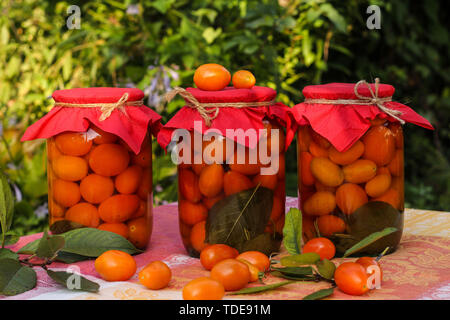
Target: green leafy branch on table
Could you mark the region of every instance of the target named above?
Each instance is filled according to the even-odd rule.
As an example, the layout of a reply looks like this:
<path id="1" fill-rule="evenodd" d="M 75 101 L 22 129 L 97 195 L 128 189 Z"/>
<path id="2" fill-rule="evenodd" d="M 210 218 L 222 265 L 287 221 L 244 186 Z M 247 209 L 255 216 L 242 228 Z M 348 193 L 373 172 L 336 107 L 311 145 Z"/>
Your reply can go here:
<path id="1" fill-rule="evenodd" d="M 319 255 L 315 252 L 301 253 L 302 243 L 302 216 L 301 211 L 292 207 L 286 215 L 285 225 L 283 231 L 283 243 L 289 254 L 282 257 L 278 260 L 271 259 L 271 266 L 269 272 L 272 276 L 285 279 L 286 281 L 265 285 L 246 288 L 235 292 L 230 293 L 230 295 L 251 294 L 273 290 L 292 283 L 305 281 L 316 282 L 324 281 L 332 285 L 328 288 L 322 289 L 305 296 L 302 300 L 314 300 L 326 298 L 332 295 L 337 285 L 334 280 L 334 274 L 336 269 L 336 265 L 333 261 L 326 259 L 321 259 Z M 348 257 L 364 249 L 380 239 L 397 231 L 397 228 L 391 227 L 387 227 L 380 231 L 371 234 L 365 237 L 346 250 L 342 257 Z M 377 261 L 388 251 L 387 247 L 382 253 L 378 255 Z M 282 264 L 280 267 L 274 265 Z"/>
<path id="2" fill-rule="evenodd" d="M 118 250 L 132 254 L 141 253 L 142 251 L 136 248 L 125 238 L 112 232 L 104 231 L 92 228 L 78 228 L 59 235 L 50 235 L 45 231 L 42 238 L 36 240 L 29 243 L 20 249 L 17 253 L 5 248 L 0 248 L 0 295 L 16 295 L 32 289 L 36 286 L 36 273 L 33 267 L 39 267 L 44 269 L 53 280 L 71 290 L 77 290 L 91 292 L 98 292 L 100 287 L 98 284 L 79 275 L 79 279 L 78 286 L 73 286 L 70 281 L 74 273 L 63 271 L 54 271 L 48 268 L 53 262 L 72 263 L 96 258 L 108 250 Z M 26 258 L 20 258 L 19 254 L 28 255 Z"/>

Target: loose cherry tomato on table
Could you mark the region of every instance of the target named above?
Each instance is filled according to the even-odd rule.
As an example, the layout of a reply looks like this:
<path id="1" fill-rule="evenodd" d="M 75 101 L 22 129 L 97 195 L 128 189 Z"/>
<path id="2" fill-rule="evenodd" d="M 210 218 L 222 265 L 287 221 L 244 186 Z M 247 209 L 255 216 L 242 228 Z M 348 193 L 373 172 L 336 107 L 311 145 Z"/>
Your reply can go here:
<path id="1" fill-rule="evenodd" d="M 221 300 L 225 294 L 225 290 L 223 285 L 219 281 L 212 279 L 208 277 L 201 277 L 191 281 L 183 288 L 182 293 L 184 300 Z"/>
<path id="2" fill-rule="evenodd" d="M 226 259 L 235 258 L 239 255 L 239 252 L 235 249 L 227 245 L 223 244 L 212 244 L 214 245 L 209 245 L 201 251 L 200 256 L 200 261 L 202 265 L 206 270 L 210 270 L 219 262 Z"/>
<path id="3" fill-rule="evenodd" d="M 102 278 L 108 281 L 125 281 L 131 278 L 135 274 L 137 267 L 136 263 L 133 257 L 128 253 L 117 250 L 109 250 L 100 255 L 95 261 L 95 268 Z"/>
<path id="4" fill-rule="evenodd" d="M 139 282 L 148 288 L 148 289 L 157 290 L 164 288 L 168 285 L 171 279 L 172 275 L 170 268 L 162 261 L 153 261 L 141 270 L 138 275 Z"/>
<path id="5" fill-rule="evenodd" d="M 248 266 L 244 263 L 235 259 L 225 259 L 214 266 L 211 271 L 210 276 L 211 278 L 220 282 L 224 287 L 226 291 L 233 291 L 238 290 L 244 287 L 249 283 L 251 276 Z"/>
<path id="6" fill-rule="evenodd" d="M 355 262 L 363 266 L 366 271 L 366 272 L 370 277 L 376 271 L 374 270 L 370 272 L 367 270 L 369 266 L 375 266 L 379 268 L 380 272 L 380 281 L 381 281 L 383 276 L 383 272 L 381 266 L 377 260 L 373 257 L 362 257 L 358 259 Z"/>
<path id="7" fill-rule="evenodd" d="M 240 70 L 236 72 L 235 72 L 232 78 L 232 81 L 234 88 L 241 89 L 251 89 L 255 84 L 256 80 L 254 76 L 250 71 L 244 70 Z"/>
<path id="8" fill-rule="evenodd" d="M 345 262 L 339 265 L 334 274 L 334 279 L 336 284 L 340 290 L 347 294 L 354 295 L 361 295 L 365 293 L 369 290 L 367 283 L 368 277 L 366 271 L 363 266 L 355 262 Z"/>
<path id="9" fill-rule="evenodd" d="M 245 260 L 249 262 L 258 268 L 260 272 L 264 272 L 268 270 L 270 266 L 270 261 L 268 257 L 263 253 L 258 251 L 246 251 L 237 256 L 236 259 L 241 260 L 239 259 Z"/>
<path id="10" fill-rule="evenodd" d="M 333 243 L 328 239 L 327 238 L 319 237 L 308 241 L 304 246 L 303 249 L 303 253 L 315 252 L 315 253 L 319 254 L 321 259 L 326 259 L 330 260 L 334 257 L 336 250 L 336 249 Z"/>

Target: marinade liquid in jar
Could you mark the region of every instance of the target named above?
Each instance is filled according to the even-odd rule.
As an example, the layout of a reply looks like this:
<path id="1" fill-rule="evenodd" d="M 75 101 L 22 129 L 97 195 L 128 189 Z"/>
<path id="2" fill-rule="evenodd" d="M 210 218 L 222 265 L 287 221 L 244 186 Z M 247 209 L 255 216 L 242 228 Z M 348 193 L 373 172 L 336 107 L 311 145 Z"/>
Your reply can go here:
<path id="1" fill-rule="evenodd" d="M 212 119 L 209 126 L 205 124 L 205 119 L 194 109 L 188 105 L 183 108 L 163 127 L 158 136 L 158 141 L 165 148 L 171 140 L 171 152 L 176 155 L 178 178 L 178 208 L 181 240 L 190 256 L 198 257 L 201 250 L 209 244 L 224 243 L 240 251 L 257 250 L 268 254 L 279 249 L 284 224 L 285 204 L 285 149 L 289 142 L 286 139 L 286 117 L 290 116 L 287 107 L 282 104 L 271 102 L 277 94 L 274 90 L 263 87 L 255 87 L 251 89 L 239 89 L 229 88 L 219 91 L 206 91 L 190 88 L 186 89 L 208 109 L 208 102 L 223 103 L 224 107 L 220 107 L 216 117 Z M 260 106 L 241 108 L 233 108 L 234 102 L 262 102 Z"/>
<path id="2" fill-rule="evenodd" d="M 358 254 L 379 254 L 388 246 L 388 252 L 394 252 L 400 241 L 403 229 L 404 215 L 404 147 L 402 123 L 412 121 L 427 128 L 432 128 L 428 122 L 406 106 L 390 101 L 395 89 L 391 86 L 377 83 L 369 85 L 365 82 L 356 86 L 357 94 L 355 94 L 355 84 L 334 83 L 326 85 L 308 86 L 303 91 L 305 102 L 294 107 L 294 113 L 299 125 L 297 140 L 299 207 L 303 214 L 303 233 L 305 241 L 318 236 L 328 237 L 334 242 L 337 252 L 341 255 L 360 240 L 371 234 L 392 226 L 398 230 L 384 237 L 362 250 Z M 376 91 L 378 100 L 373 100 Z M 379 108 L 378 103 L 385 109 Z"/>
<path id="3" fill-rule="evenodd" d="M 113 232 L 126 238 L 138 248 L 146 248 L 152 232 L 152 152 L 151 135 L 148 131 L 148 126 L 158 127 L 160 117 L 142 104 L 143 92 L 137 89 L 105 88 L 58 90 L 52 95 L 56 102 L 55 107 L 45 116 L 29 128 L 24 139 L 47 137 L 48 208 L 50 229 L 53 233 L 57 233 L 80 227 L 88 227 Z M 100 107 L 105 106 L 112 106 L 111 114 L 107 115 Z M 121 99 L 127 100 L 119 105 L 115 104 Z"/>

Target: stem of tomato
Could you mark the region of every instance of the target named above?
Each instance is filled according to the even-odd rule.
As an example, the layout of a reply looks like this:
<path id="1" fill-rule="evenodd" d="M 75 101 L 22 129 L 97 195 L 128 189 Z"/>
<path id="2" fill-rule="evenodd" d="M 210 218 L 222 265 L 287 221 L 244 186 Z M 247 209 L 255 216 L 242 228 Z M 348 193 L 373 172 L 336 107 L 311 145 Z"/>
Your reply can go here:
<path id="1" fill-rule="evenodd" d="M 374 260 L 378 262 L 386 253 L 389 249 L 389 247 L 386 247 L 382 253 L 378 256 L 376 256 L 378 257 Z"/>

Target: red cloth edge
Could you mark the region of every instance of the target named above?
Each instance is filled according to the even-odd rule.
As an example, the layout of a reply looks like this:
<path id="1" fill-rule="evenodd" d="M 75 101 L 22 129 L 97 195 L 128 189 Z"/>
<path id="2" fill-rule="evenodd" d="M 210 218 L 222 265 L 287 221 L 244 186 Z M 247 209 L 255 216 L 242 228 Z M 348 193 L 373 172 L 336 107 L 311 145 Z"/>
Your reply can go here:
<path id="1" fill-rule="evenodd" d="M 298 126 L 311 125 L 312 129 L 328 140 L 337 150 L 341 152 L 345 151 L 364 135 L 370 126 L 370 121 L 379 116 L 386 119 L 391 122 L 397 122 L 397 120 L 387 115 L 376 106 L 370 105 L 365 106 L 357 105 L 312 104 L 304 102 L 293 106 L 293 114 Z M 435 130 L 429 121 L 407 106 L 397 102 L 386 102 L 386 107 L 403 112 L 403 114 L 399 117 L 407 123 L 411 123 L 427 129 Z"/>
<path id="2" fill-rule="evenodd" d="M 161 121 L 161 116 L 146 106 L 125 106 L 126 114 L 119 110 L 114 110 L 109 117 L 103 121 L 98 120 L 102 113 L 99 108 L 75 108 L 53 107 L 49 112 L 36 122 L 28 127 L 21 139 L 22 142 L 37 139 L 47 139 L 60 133 L 69 131 L 74 132 L 86 132 L 91 123 L 104 131 L 115 134 L 126 142 L 135 154 L 139 153 L 149 126 L 153 135 L 156 136 L 162 126 Z"/>

